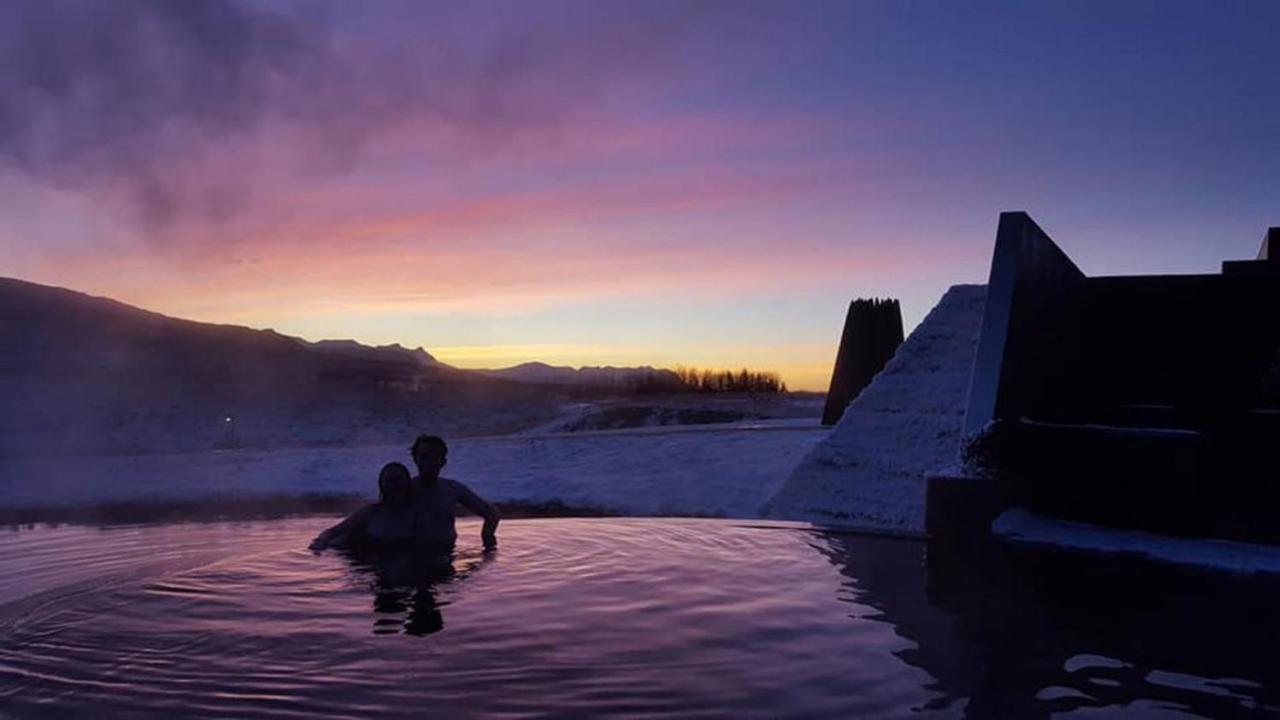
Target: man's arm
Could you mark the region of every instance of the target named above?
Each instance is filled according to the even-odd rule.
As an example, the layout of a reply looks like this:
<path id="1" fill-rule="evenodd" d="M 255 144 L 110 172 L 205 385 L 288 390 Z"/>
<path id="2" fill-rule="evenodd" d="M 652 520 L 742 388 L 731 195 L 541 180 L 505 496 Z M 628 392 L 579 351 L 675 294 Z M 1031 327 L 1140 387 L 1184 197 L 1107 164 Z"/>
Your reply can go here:
<path id="1" fill-rule="evenodd" d="M 500 520 L 500 516 L 496 508 L 475 493 L 468 487 L 461 483 L 456 483 L 458 488 L 458 503 L 484 519 L 482 531 L 482 540 L 486 548 L 496 547 L 496 530 Z"/>

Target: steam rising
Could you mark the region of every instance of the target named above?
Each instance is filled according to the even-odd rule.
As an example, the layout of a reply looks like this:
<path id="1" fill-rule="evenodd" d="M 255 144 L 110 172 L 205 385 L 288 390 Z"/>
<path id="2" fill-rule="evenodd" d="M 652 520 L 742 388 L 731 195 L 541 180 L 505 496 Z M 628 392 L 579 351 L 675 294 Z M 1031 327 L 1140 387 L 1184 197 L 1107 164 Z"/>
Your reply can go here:
<path id="1" fill-rule="evenodd" d="M 179 219 L 218 220 L 237 209 L 261 146 L 282 141 L 295 144 L 308 169 L 349 167 L 365 143 L 408 122 L 451 137 L 461 134 L 489 146 L 524 128 L 554 126 L 565 112 L 592 100 L 613 72 L 632 71 L 664 56 L 687 17 L 655 7 L 644 18 L 596 15 L 589 33 L 566 22 L 495 24 L 488 17 L 470 32 L 458 32 L 458 23 L 477 25 L 464 11 L 423 5 L 379 6 L 354 32 L 317 4 L 239 3 L 229 0 L 20 0 L 0 6 L 0 169 L 17 170 L 33 181 L 65 189 L 123 193 L 145 224 L 154 229 Z"/>
<path id="2" fill-rule="evenodd" d="M 171 220 L 184 201 L 175 168 L 204 149 L 206 143 L 257 129 L 276 104 L 296 94 L 307 74 L 325 66 L 332 58 L 324 27 L 284 15 L 250 11 L 228 2 L 141 0 L 43 2 L 33 0 L 5 5 L 0 65 L 0 160 L 39 180 L 67 188 L 123 181 L 149 222 Z M 226 202 L 205 192 L 206 211 Z"/>

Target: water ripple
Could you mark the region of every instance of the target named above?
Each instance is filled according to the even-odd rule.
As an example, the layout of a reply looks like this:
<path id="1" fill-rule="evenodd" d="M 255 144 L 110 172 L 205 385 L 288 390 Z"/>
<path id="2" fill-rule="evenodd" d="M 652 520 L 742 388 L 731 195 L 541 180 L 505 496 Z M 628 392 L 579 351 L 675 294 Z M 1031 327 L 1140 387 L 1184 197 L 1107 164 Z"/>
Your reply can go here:
<path id="1" fill-rule="evenodd" d="M 990 652 L 986 638 L 974 645 L 970 614 L 939 606 L 921 543 L 897 540 L 852 540 L 787 525 L 748 526 L 725 521 L 561 519 L 507 522 L 496 554 L 465 543 L 448 568 L 400 553 L 353 556 L 302 550 L 324 520 L 166 525 L 115 529 L 45 528 L 0 536 L 0 692 L 5 712 L 20 716 L 180 714 L 184 716 L 353 717 L 435 714 L 565 716 L 602 713 L 694 717 L 875 717 L 976 712 L 996 684 L 973 659 Z M 1061 652 L 995 702 L 1036 714 L 1097 704 L 1105 692 L 1124 702 L 1183 703 L 1179 707 L 1266 709 L 1275 686 L 1224 672 L 1207 679 L 1187 672 L 1143 670 L 1088 640 Z M 459 530 L 473 540 L 479 529 L 468 521 Z"/>

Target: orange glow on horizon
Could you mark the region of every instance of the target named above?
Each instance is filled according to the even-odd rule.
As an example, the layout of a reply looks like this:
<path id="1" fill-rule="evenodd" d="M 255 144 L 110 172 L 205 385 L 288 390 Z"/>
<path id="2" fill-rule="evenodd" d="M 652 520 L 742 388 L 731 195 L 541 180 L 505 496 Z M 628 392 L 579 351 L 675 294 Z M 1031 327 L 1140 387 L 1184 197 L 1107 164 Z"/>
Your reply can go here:
<path id="1" fill-rule="evenodd" d="M 737 369 L 745 367 L 755 370 L 778 372 L 791 390 L 826 392 L 832 369 L 831 361 L 822 362 L 826 355 L 835 353 L 834 347 L 820 346 L 796 346 L 785 348 L 727 349 L 697 352 L 698 361 L 692 361 L 675 351 L 660 352 L 638 347 L 624 347 L 605 345 L 531 344 L 527 345 L 482 345 L 437 347 L 428 350 L 440 361 L 456 367 L 471 369 L 490 369 L 508 367 L 535 361 L 555 366 L 581 367 L 586 366 L 650 367 L 672 369 L 681 366 L 703 369 Z"/>

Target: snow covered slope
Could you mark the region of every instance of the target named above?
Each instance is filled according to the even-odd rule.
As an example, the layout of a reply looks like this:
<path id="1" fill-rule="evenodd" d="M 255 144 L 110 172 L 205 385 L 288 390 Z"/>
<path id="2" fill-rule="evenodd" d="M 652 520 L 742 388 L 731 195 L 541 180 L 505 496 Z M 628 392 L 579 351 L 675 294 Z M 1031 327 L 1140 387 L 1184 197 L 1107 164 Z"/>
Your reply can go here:
<path id="1" fill-rule="evenodd" d="M 794 470 L 781 489 L 762 509 L 763 516 L 922 533 L 924 520 L 924 473 L 954 464 L 958 454 L 965 403 L 986 294 L 986 286 L 960 285 L 951 287 L 866 389 L 851 403 L 829 437 L 817 445 Z"/>

